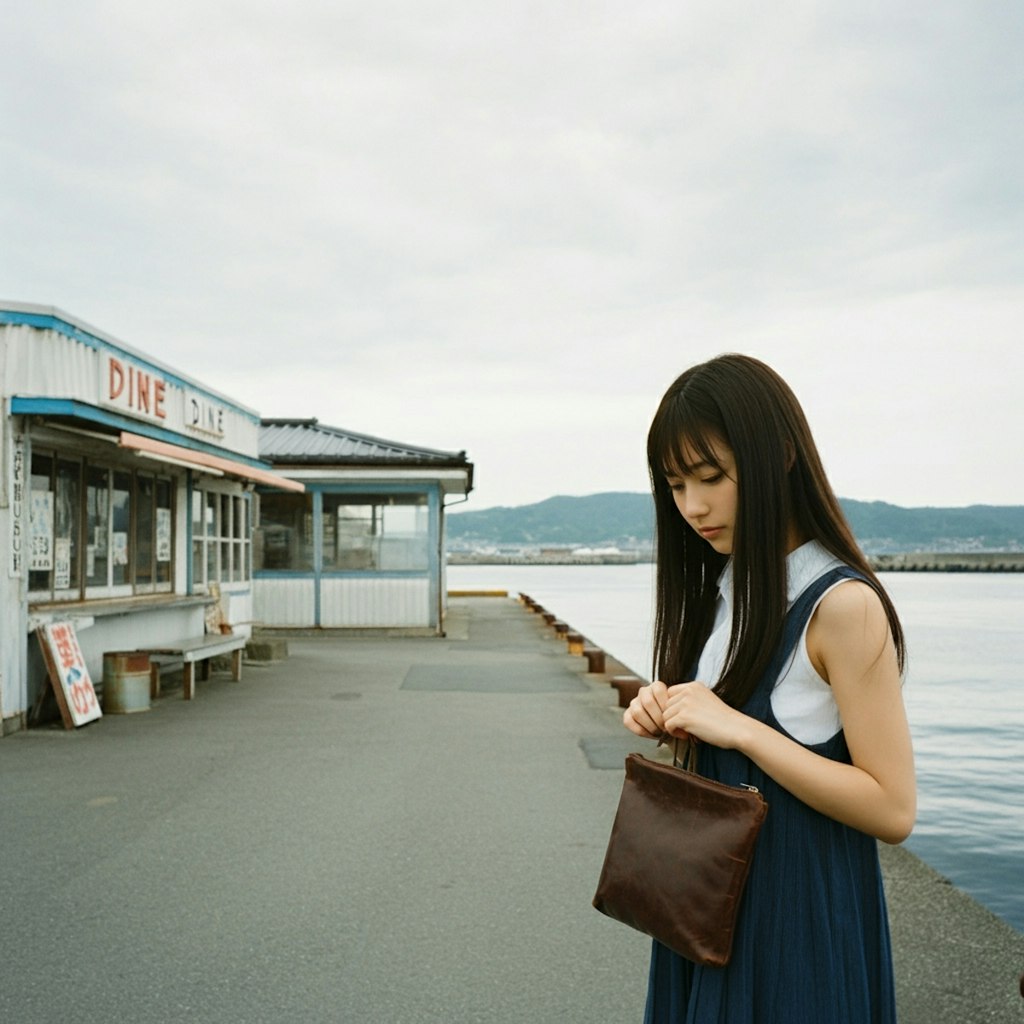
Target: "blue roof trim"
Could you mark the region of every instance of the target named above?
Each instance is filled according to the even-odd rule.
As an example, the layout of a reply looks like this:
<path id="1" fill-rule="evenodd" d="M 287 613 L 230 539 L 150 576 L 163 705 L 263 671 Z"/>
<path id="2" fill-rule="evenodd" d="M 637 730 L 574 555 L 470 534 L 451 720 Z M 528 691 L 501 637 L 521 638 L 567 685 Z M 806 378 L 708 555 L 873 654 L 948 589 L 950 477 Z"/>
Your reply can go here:
<path id="1" fill-rule="evenodd" d="M 236 461 L 252 467 L 271 471 L 275 468 L 268 462 L 228 449 L 209 444 L 179 433 L 156 427 L 70 399 L 15 397 L 10 398 L 10 415 L 35 415 L 73 418 L 141 435 L 154 440 L 162 441 L 195 451 L 225 458 L 229 456 Z"/>
<path id="2" fill-rule="evenodd" d="M 183 377 L 163 365 L 151 361 L 146 356 L 91 333 L 66 320 L 52 314 L 26 312 L 0 308 L 0 324 L 31 327 L 42 330 L 52 330 L 94 349 L 116 353 L 128 357 L 180 387 L 197 392 L 214 401 L 228 405 L 236 412 L 254 424 L 260 424 L 261 419 L 258 414 L 203 386 L 192 380 Z"/>

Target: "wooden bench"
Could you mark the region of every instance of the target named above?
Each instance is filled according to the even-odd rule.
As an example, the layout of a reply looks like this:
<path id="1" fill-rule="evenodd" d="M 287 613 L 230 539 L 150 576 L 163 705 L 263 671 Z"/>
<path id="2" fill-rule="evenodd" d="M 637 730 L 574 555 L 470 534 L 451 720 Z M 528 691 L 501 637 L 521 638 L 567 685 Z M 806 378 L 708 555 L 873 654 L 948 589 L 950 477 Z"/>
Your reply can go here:
<path id="1" fill-rule="evenodd" d="M 161 687 L 161 672 L 168 667 L 183 667 L 183 699 L 190 700 L 194 697 L 195 679 L 195 665 L 199 663 L 203 679 L 209 678 L 209 659 L 224 654 L 232 654 L 232 680 L 239 681 L 241 677 L 242 652 L 248 640 L 245 636 L 234 634 L 212 634 L 199 637 L 186 638 L 168 643 L 139 649 L 139 652 L 150 656 L 150 682 L 151 698 L 159 698 Z"/>

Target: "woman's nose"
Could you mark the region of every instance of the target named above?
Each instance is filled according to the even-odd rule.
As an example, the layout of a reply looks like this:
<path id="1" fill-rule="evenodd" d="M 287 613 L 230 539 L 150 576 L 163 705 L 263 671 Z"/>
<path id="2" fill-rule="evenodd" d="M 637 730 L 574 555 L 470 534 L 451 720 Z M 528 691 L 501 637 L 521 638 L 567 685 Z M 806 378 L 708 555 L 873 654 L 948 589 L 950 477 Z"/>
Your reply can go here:
<path id="1" fill-rule="evenodd" d="M 684 495 L 684 506 L 683 511 L 685 516 L 690 519 L 698 518 L 708 512 L 708 505 L 703 491 L 698 487 L 688 487 Z"/>

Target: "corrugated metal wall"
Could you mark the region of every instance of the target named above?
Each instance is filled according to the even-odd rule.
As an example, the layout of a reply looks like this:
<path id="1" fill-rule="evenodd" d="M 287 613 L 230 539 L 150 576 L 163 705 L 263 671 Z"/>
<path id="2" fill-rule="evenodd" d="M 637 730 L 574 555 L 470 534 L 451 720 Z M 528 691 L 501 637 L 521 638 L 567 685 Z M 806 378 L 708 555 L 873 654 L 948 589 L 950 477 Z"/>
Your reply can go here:
<path id="1" fill-rule="evenodd" d="M 311 627 L 315 625 L 315 582 L 313 578 L 282 578 L 267 576 L 254 580 L 253 593 L 254 620 L 257 625 L 290 627 Z"/>
<path id="2" fill-rule="evenodd" d="M 425 578 L 386 578 L 357 577 L 353 578 L 324 578 L 321 584 L 321 625 L 325 627 L 427 627 L 431 626 L 429 581 Z"/>
<path id="3" fill-rule="evenodd" d="M 269 627 L 311 628 L 318 625 L 323 628 L 390 627 L 428 628 L 434 626 L 430 581 L 425 577 L 396 578 L 367 576 L 324 578 L 320 581 L 320 622 L 316 621 L 315 581 L 311 578 L 276 578 L 270 574 L 258 577 L 254 584 L 254 617 L 256 624 Z"/>

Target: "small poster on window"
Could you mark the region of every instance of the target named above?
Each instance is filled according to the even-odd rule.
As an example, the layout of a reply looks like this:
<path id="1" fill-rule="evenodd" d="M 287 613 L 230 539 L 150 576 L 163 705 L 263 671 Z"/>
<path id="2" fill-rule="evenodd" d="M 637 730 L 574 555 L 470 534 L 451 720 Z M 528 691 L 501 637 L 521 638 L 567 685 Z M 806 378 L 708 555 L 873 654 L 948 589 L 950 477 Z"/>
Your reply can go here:
<path id="1" fill-rule="evenodd" d="M 118 566 L 124 566 L 128 565 L 128 536 L 126 532 L 118 532 L 116 531 L 112 533 L 112 553 L 113 565 Z"/>
<path id="2" fill-rule="evenodd" d="M 39 491 L 33 490 L 31 494 L 30 511 L 30 544 L 29 567 L 31 571 L 47 571 L 53 569 L 53 521 L 54 495 L 52 491 Z"/>
<path id="3" fill-rule="evenodd" d="M 158 562 L 169 562 L 171 558 L 171 510 L 166 508 L 156 508 L 156 558 Z"/>
<path id="4" fill-rule="evenodd" d="M 54 546 L 54 590 L 67 590 L 71 585 L 71 543 L 69 538 L 56 538 Z"/>

